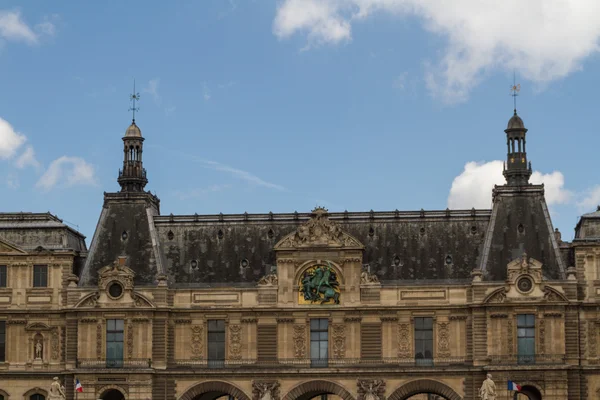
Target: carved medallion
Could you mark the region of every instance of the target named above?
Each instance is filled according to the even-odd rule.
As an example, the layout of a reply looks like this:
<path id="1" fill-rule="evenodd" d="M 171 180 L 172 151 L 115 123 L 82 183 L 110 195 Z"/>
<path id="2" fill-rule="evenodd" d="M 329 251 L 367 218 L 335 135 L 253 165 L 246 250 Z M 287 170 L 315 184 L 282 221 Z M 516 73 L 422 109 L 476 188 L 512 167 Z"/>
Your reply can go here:
<path id="1" fill-rule="evenodd" d="M 314 265 L 305 270 L 298 283 L 299 287 L 299 304 L 340 304 L 340 291 L 338 278 L 335 271 L 329 262 L 325 264 Z"/>
<path id="2" fill-rule="evenodd" d="M 242 358 L 242 352 L 241 335 L 242 329 L 241 325 L 229 325 L 229 334 L 230 344 L 229 349 L 230 353 L 229 357 L 234 360 L 238 360 Z"/>
<path id="3" fill-rule="evenodd" d="M 294 325 L 293 339 L 294 345 L 294 354 L 296 358 L 304 358 L 306 353 L 305 332 L 305 325 Z"/>
<path id="4" fill-rule="evenodd" d="M 451 353 L 450 354 L 449 337 L 449 323 L 445 322 L 442 322 L 437 324 L 438 338 L 438 345 L 437 356 L 443 358 L 450 357 Z"/>
<path id="5" fill-rule="evenodd" d="M 345 334 L 345 324 L 332 324 L 333 348 L 333 357 L 336 359 L 340 359 L 345 357 L 345 343 L 346 339 Z"/>
<path id="6" fill-rule="evenodd" d="M 191 328 L 192 337 L 191 338 L 191 345 L 192 359 L 198 359 L 202 358 L 203 350 L 203 325 L 192 325 Z"/>

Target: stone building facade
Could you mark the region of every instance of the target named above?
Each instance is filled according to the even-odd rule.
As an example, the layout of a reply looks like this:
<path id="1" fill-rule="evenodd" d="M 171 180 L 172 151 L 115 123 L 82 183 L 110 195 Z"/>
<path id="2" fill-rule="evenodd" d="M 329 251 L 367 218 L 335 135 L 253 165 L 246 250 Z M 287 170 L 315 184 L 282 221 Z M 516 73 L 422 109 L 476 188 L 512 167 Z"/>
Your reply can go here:
<path id="1" fill-rule="evenodd" d="M 68 400 L 121 399 L 213 400 L 222 397 L 240 400 L 307 400 L 325 395 L 343 400 L 479 399 L 478 390 L 488 373 L 496 383 L 497 399 L 514 398 L 507 390 L 508 379 L 522 386 L 519 399 L 600 399 L 600 210 L 581 216 L 573 242 L 564 242 L 552 225 L 544 197 L 544 186 L 529 183 L 531 169 L 525 149 L 527 129 L 515 112 L 505 131 L 507 140 L 506 184 L 494 188 L 492 210 L 330 212 L 320 207 L 309 213 L 189 215 L 161 215 L 159 198 L 144 189 L 148 181 L 142 164 L 143 136 L 134 120 L 123 138 L 123 168 L 119 172 L 120 192 L 107 193 L 90 248 L 86 249 L 84 237 L 50 214 L 0 213 L 0 400 L 46 400 L 53 376 L 61 378 Z M 74 380 L 80 380 L 84 393 L 74 392 Z"/>

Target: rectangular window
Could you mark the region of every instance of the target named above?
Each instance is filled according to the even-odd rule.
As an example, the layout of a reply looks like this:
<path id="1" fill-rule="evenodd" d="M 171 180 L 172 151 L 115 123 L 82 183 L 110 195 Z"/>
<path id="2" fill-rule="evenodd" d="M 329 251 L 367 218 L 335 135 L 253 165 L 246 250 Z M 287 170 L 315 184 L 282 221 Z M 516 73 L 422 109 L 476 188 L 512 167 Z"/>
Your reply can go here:
<path id="1" fill-rule="evenodd" d="M 123 366 L 123 349 L 124 327 L 124 320 L 116 319 L 108 319 L 106 322 L 106 366 L 110 368 L 119 368 Z"/>
<path id="2" fill-rule="evenodd" d="M 7 266 L 5 265 L 0 265 L 0 288 L 8 287 L 7 286 Z"/>
<path id="3" fill-rule="evenodd" d="M 47 287 L 48 270 L 46 265 L 34 265 L 33 287 L 35 288 L 40 287 Z"/>
<path id="4" fill-rule="evenodd" d="M 415 360 L 417 365 L 433 365 L 433 318 L 429 317 L 418 317 L 414 318 L 415 350 Z"/>
<path id="5" fill-rule="evenodd" d="M 0 321 L 0 362 L 2 362 L 6 361 L 6 321 Z"/>
<path id="6" fill-rule="evenodd" d="M 533 364 L 535 361 L 535 316 L 532 314 L 519 314 L 517 317 L 517 342 L 518 364 Z"/>
<path id="7" fill-rule="evenodd" d="M 208 320 L 208 366 L 215 368 L 223 367 L 225 359 L 225 320 Z"/>
<path id="8" fill-rule="evenodd" d="M 328 319 L 310 319 L 310 347 L 311 367 L 328 367 Z"/>

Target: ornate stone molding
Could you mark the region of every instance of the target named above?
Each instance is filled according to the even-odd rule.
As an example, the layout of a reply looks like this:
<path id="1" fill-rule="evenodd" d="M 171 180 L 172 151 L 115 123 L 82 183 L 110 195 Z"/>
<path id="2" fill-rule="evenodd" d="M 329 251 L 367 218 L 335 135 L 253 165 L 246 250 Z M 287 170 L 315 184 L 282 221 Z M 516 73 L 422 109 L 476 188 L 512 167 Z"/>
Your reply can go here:
<path id="1" fill-rule="evenodd" d="M 453 315 L 449 316 L 449 318 L 450 321 L 455 321 L 466 320 L 468 319 L 468 315 Z"/>
<path id="2" fill-rule="evenodd" d="M 257 323 L 257 318 L 255 317 L 242 317 L 241 319 L 241 323 L 246 323 L 248 324 L 253 323 Z"/>
<path id="3" fill-rule="evenodd" d="M 191 345 L 192 359 L 198 359 L 202 358 L 203 352 L 203 337 L 204 331 L 202 325 L 191 325 Z"/>
<path id="4" fill-rule="evenodd" d="M 512 315 L 507 321 L 507 335 L 508 341 L 507 339 L 508 351 L 508 355 L 512 355 L 513 353 L 513 338 L 514 334 L 513 327 L 513 320 Z"/>
<path id="5" fill-rule="evenodd" d="M 497 290 L 488 296 L 484 301 L 484 303 L 504 303 L 506 300 L 506 288 L 502 288 Z"/>
<path id="6" fill-rule="evenodd" d="M 89 318 L 83 318 L 78 321 L 83 324 L 89 323 L 92 324 L 96 324 L 97 322 L 97 318 L 91 318 L 87 317 Z"/>
<path id="7" fill-rule="evenodd" d="M 411 324 L 407 323 L 402 323 L 398 325 L 398 358 L 413 358 L 412 352 L 411 339 Z"/>
<path id="8" fill-rule="evenodd" d="M 293 339 L 294 345 L 294 352 L 295 358 L 299 358 L 301 359 L 305 357 L 306 351 L 306 333 L 305 335 L 306 325 L 294 325 Z"/>
<path id="9" fill-rule="evenodd" d="M 271 273 L 262 277 L 258 282 L 258 286 L 277 286 L 278 284 L 278 278 L 276 274 L 275 273 Z"/>
<path id="10" fill-rule="evenodd" d="M 306 222 L 298 227 L 297 231 L 287 235 L 274 246 L 274 250 L 303 248 L 308 247 L 320 247 L 324 246 L 331 247 L 337 247 L 363 249 L 364 247 L 357 239 L 342 231 L 339 223 L 329 220 L 327 210 L 318 206 L 312 211 L 311 218 Z"/>
<path id="11" fill-rule="evenodd" d="M 333 349 L 333 358 L 337 359 L 341 359 L 345 357 L 346 350 L 345 345 L 346 340 L 345 329 L 345 324 L 333 324 L 332 327 Z"/>
<path id="12" fill-rule="evenodd" d="M 60 338 L 58 328 L 55 328 L 52 330 L 50 343 L 51 347 L 51 359 L 54 360 L 58 360 L 60 355 Z"/>
<path id="13" fill-rule="evenodd" d="M 380 317 L 381 322 L 396 322 L 400 319 L 398 317 L 394 315 L 395 316 L 385 316 L 385 315 Z"/>
<path id="14" fill-rule="evenodd" d="M 357 379 L 357 400 L 385 400 L 385 392 L 386 384 L 384 380 L 372 379 Z"/>
<path id="15" fill-rule="evenodd" d="M 99 320 L 96 326 L 96 355 L 98 360 L 102 360 L 103 348 L 103 326 L 102 324 Z"/>
<path id="16" fill-rule="evenodd" d="M 252 382 L 252 390 L 253 400 L 280 400 L 280 383 L 276 380 L 256 380 Z"/>
<path id="17" fill-rule="evenodd" d="M 548 301 L 549 302 L 567 302 L 569 301 L 564 295 L 560 293 L 555 289 L 552 288 L 548 286 L 546 286 L 544 290 L 544 300 Z"/>
<path id="18" fill-rule="evenodd" d="M 134 325 L 131 320 L 127 320 L 127 356 L 129 359 L 133 358 L 134 335 Z"/>
<path id="19" fill-rule="evenodd" d="M 230 359 L 235 360 L 240 360 L 242 357 L 242 347 L 241 340 L 242 326 L 238 324 L 232 324 L 228 326 L 229 332 L 229 338 L 230 342 L 229 349 L 229 355 Z"/>
<path id="20" fill-rule="evenodd" d="M 591 358 L 595 358 L 598 356 L 597 349 L 597 342 L 598 330 L 597 325 L 595 321 L 588 321 L 588 356 Z"/>
<path id="21" fill-rule="evenodd" d="M 499 319 L 504 318 L 508 318 L 508 314 L 504 313 L 492 313 L 491 315 L 490 313 L 490 318 L 495 318 Z"/>
<path id="22" fill-rule="evenodd" d="M 362 321 L 362 317 L 360 316 L 345 316 L 344 318 L 344 322 L 349 323 L 356 322 L 360 322 Z"/>
<path id="23" fill-rule="evenodd" d="M 180 319 L 175 319 L 174 322 L 176 324 L 191 324 L 191 319 L 187 318 L 182 318 Z"/>
<path id="24" fill-rule="evenodd" d="M 449 332 L 449 323 L 445 322 L 441 322 L 437 324 L 438 342 L 437 356 L 442 358 L 446 358 L 451 356 L 450 350 L 449 337 L 450 333 Z"/>
<path id="25" fill-rule="evenodd" d="M 544 313 L 544 318 L 562 318 L 563 316 L 563 314 L 559 312 L 547 312 L 549 313 Z"/>
<path id="26" fill-rule="evenodd" d="M 539 344 L 538 353 L 541 354 L 545 354 L 545 329 L 546 331 L 545 324 L 545 320 L 541 318 L 538 322 L 538 326 Z"/>

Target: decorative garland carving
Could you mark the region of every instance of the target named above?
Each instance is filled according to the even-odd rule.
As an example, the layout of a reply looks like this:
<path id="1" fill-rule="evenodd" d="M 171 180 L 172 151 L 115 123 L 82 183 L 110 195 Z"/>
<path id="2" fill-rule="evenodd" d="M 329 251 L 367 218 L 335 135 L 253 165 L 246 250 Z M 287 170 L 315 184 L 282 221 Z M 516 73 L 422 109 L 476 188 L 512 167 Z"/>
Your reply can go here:
<path id="1" fill-rule="evenodd" d="M 242 350 L 241 337 L 242 327 L 238 323 L 234 325 L 229 325 L 230 351 L 229 357 L 233 360 L 240 360 L 242 357 Z"/>
<path id="2" fill-rule="evenodd" d="M 129 359 L 133 358 L 133 352 L 134 332 L 134 326 L 130 319 L 127 325 L 127 355 Z"/>
<path id="3" fill-rule="evenodd" d="M 357 382 L 357 400 L 385 400 L 384 396 L 385 392 L 386 384 L 384 380 L 358 379 Z"/>
<path id="4" fill-rule="evenodd" d="M 538 323 L 539 327 L 539 346 L 538 353 L 540 354 L 544 354 L 545 352 L 545 321 L 544 319 L 540 319 Z"/>
<path id="5" fill-rule="evenodd" d="M 345 324 L 332 324 L 333 348 L 333 357 L 336 359 L 340 359 L 345 357 L 345 351 L 346 353 L 345 344 L 346 339 L 345 334 Z"/>
<path id="6" fill-rule="evenodd" d="M 51 359 L 54 360 L 59 360 L 60 350 L 59 335 L 58 328 L 54 328 L 51 335 Z"/>
<path id="7" fill-rule="evenodd" d="M 102 360 L 102 347 L 103 349 L 102 343 L 103 341 L 102 326 L 101 322 L 97 324 L 96 333 L 96 355 L 98 360 Z"/>
<path id="8" fill-rule="evenodd" d="M 410 324 L 406 323 L 403 323 L 398 325 L 398 358 L 412 358 L 411 345 Z"/>
<path id="9" fill-rule="evenodd" d="M 508 355 L 512 355 L 513 353 L 513 334 L 514 336 L 513 327 L 513 318 L 512 316 L 508 319 L 507 323 L 507 327 L 508 347 Z"/>
<path id="10" fill-rule="evenodd" d="M 253 400 L 280 400 L 280 385 L 278 381 L 274 380 L 262 380 L 258 381 L 252 381 L 252 390 Z"/>
<path id="11" fill-rule="evenodd" d="M 305 356 L 306 350 L 305 325 L 294 325 L 293 339 L 294 345 L 294 353 L 296 358 L 304 358 Z"/>
<path id="12" fill-rule="evenodd" d="M 445 322 L 440 322 L 437 327 L 438 333 L 438 357 L 444 358 L 446 357 L 450 357 L 451 353 L 450 354 L 449 337 L 449 323 Z"/>
<path id="13" fill-rule="evenodd" d="M 594 321 L 589 321 L 588 324 L 588 356 L 591 358 L 596 358 L 597 356 L 597 329 L 596 322 Z"/>
<path id="14" fill-rule="evenodd" d="M 203 325 L 191 325 L 191 335 L 192 333 L 191 343 L 192 359 L 198 359 L 202 358 L 203 350 Z"/>

